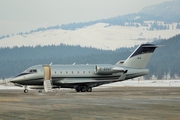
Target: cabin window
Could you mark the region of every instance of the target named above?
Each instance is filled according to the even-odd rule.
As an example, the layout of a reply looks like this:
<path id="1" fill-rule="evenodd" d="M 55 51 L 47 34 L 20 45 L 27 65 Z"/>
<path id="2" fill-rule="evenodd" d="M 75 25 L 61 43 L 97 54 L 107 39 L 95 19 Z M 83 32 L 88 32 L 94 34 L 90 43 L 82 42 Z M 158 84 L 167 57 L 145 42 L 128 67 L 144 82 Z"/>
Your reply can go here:
<path id="1" fill-rule="evenodd" d="M 54 73 L 56 74 L 56 70 Z"/>
<path id="2" fill-rule="evenodd" d="M 89 75 L 91 73 L 89 70 Z"/>
<path id="3" fill-rule="evenodd" d="M 68 74 L 68 71 L 66 71 L 66 74 Z"/>
<path id="4" fill-rule="evenodd" d="M 76 72 L 79 74 L 79 71 Z"/>
<path id="5" fill-rule="evenodd" d="M 72 73 L 73 75 L 73 70 Z"/>
<path id="6" fill-rule="evenodd" d="M 60 71 L 60 74 L 62 74 L 62 71 Z"/>

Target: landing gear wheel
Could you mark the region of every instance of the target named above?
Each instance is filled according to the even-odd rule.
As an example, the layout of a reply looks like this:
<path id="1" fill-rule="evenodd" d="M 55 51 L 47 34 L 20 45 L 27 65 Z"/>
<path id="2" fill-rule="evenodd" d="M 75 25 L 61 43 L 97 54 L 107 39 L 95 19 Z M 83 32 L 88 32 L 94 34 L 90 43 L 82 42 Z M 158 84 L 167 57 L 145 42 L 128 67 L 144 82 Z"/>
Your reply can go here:
<path id="1" fill-rule="evenodd" d="M 81 92 L 85 92 L 86 91 L 86 87 L 82 87 L 81 90 Z"/>
<path id="2" fill-rule="evenodd" d="M 43 91 L 41 90 L 37 91 L 40 93 Z"/>
<path id="3" fill-rule="evenodd" d="M 76 92 L 92 92 L 92 87 L 84 86 L 80 86 L 75 88 L 76 90 Z"/>
<path id="4" fill-rule="evenodd" d="M 28 89 L 26 89 L 25 88 L 24 93 L 28 93 Z"/>
<path id="5" fill-rule="evenodd" d="M 87 92 L 92 92 L 92 88 L 90 86 L 88 89 L 87 87 Z"/>
<path id="6" fill-rule="evenodd" d="M 76 92 L 80 92 L 80 88 L 76 88 Z"/>

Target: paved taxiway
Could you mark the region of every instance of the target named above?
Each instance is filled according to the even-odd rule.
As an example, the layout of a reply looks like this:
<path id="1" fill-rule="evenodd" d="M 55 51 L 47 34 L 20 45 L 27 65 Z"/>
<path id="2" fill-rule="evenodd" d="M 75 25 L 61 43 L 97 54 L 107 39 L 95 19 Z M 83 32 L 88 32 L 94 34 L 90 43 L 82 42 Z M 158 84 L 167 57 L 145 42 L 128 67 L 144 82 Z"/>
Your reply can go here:
<path id="1" fill-rule="evenodd" d="M 38 119 L 49 120 L 63 119 L 68 120 L 95 120 L 119 120 L 123 119 L 127 120 L 151 119 L 176 120 L 180 120 L 180 88 L 176 87 L 113 87 L 111 88 L 96 88 L 90 93 L 77 93 L 73 90 L 59 90 L 55 92 L 49 93 L 39 93 L 35 90 L 29 91 L 29 93 L 23 93 L 23 90 L 0 90 L 0 120 L 17 120 L 21 119 L 30 120 L 34 120 Z"/>

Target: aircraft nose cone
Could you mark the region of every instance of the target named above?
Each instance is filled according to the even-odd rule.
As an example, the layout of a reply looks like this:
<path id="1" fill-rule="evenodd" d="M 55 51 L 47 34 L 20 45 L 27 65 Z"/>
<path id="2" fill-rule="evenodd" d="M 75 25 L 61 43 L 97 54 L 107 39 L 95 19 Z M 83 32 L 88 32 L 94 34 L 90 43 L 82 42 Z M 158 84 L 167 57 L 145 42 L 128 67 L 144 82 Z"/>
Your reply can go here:
<path id="1" fill-rule="evenodd" d="M 9 81 L 13 83 L 17 80 L 15 78 L 14 78 Z"/>
<path id="2" fill-rule="evenodd" d="M 21 80 L 17 77 L 16 77 L 12 79 L 11 78 L 10 82 L 15 83 Z"/>
<path id="3" fill-rule="evenodd" d="M 17 77 L 14 78 L 9 81 L 11 82 L 16 86 L 23 87 L 20 83 L 20 81 L 21 79 Z"/>

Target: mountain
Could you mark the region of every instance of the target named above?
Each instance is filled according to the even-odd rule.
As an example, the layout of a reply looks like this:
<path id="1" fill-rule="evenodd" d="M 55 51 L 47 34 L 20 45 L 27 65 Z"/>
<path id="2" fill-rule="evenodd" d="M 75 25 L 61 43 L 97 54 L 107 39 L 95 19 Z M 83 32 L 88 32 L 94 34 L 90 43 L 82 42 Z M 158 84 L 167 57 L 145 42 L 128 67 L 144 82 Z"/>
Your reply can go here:
<path id="1" fill-rule="evenodd" d="M 39 28 L 35 30 L 31 30 L 28 32 L 20 32 L 16 34 L 0 36 L 0 47 L 8 47 L 35 46 L 41 45 L 39 46 L 58 45 L 62 44 L 71 45 L 79 45 L 83 47 L 89 47 L 107 50 L 114 50 L 121 47 L 132 47 L 132 46 L 144 43 L 156 41 L 160 39 L 167 39 L 175 35 L 180 34 L 180 11 L 180 0 L 175 0 L 173 1 L 169 1 L 159 4 L 143 8 L 139 13 L 135 13 L 123 15 L 106 19 L 104 19 L 87 22 L 74 23 L 58 25 L 54 26 L 50 26 L 46 28 Z"/>
<path id="2" fill-rule="evenodd" d="M 147 14 L 148 15 L 152 15 L 158 19 L 156 20 L 161 20 L 167 22 L 178 22 L 179 24 L 180 20 L 180 1 L 178 0 L 174 0 L 172 1 L 167 1 L 160 4 L 158 4 L 146 7 L 142 9 L 139 13 Z"/>
<path id="3" fill-rule="evenodd" d="M 33 46 L 39 46 L 58 45 L 62 44 L 71 45 L 79 45 L 83 47 L 89 47 L 107 50 L 114 50 L 121 47 L 132 47 L 132 46 L 144 43 L 156 41 L 160 39 L 167 39 L 175 35 L 180 34 L 180 11 L 180 0 L 175 0 L 173 1 L 169 1 L 159 4 L 143 8 L 139 13 L 135 13 L 123 15 L 106 19 L 104 19 L 87 22 L 74 23 L 58 25 L 54 26 L 50 26 L 46 28 L 39 28 L 35 30 L 31 30 L 28 32 L 20 32 L 16 34 L 0 36 L 0 47 L 9 47 L 14 48 L 12 47 Z"/>
<path id="4" fill-rule="evenodd" d="M 76 64 L 115 64 L 117 61 L 126 59 L 132 52 L 137 46 L 136 46 L 129 48 L 121 48 L 111 51 L 113 50 L 102 50 L 94 48 L 90 48 L 77 46 L 73 46 L 65 45 L 62 44 L 58 46 L 46 46 L 40 47 L 42 46 L 32 47 L 23 47 L 17 48 L 19 47 L 9 48 L 0 48 L 0 55 L 1 53 L 0 60 L 0 78 L 6 78 L 14 76 L 21 72 L 27 68 L 33 65 L 42 64 L 48 64 L 52 62 L 54 64 L 72 64 L 76 61 Z M 158 79 L 167 78 L 173 78 L 180 77 L 180 63 L 179 65 L 180 57 L 180 35 L 177 35 L 169 39 L 163 40 L 162 40 L 158 43 L 155 44 L 163 46 L 158 48 L 157 49 L 150 60 L 150 61 L 146 67 L 151 70 L 148 76 L 146 76 L 147 80 L 153 76 L 157 76 Z"/>
<path id="5" fill-rule="evenodd" d="M 143 23 L 147 25 L 143 25 L 137 24 L 133 25 L 122 26 L 114 25 L 112 26 L 108 24 L 103 23 L 99 23 L 94 25 L 81 28 L 74 30 L 66 30 L 58 29 L 43 31 L 30 33 L 28 34 L 23 34 L 13 35 L 9 37 L 6 37 L 0 40 L 0 47 L 12 47 L 10 48 L 17 46 L 17 47 L 26 46 L 34 46 L 34 47 L 39 45 L 41 46 L 56 45 L 64 44 L 71 45 L 79 45 L 83 47 L 89 47 L 108 50 L 114 50 L 121 47 L 130 47 L 144 43 L 151 42 L 161 39 L 166 39 L 180 33 L 180 29 L 176 29 L 176 28 L 172 29 L 171 26 L 175 25 L 173 24 L 169 24 L 170 28 L 166 30 L 151 30 L 151 25 L 155 23 L 153 22 L 147 22 L 149 21 Z"/>
<path id="6" fill-rule="evenodd" d="M 151 72 L 150 71 L 149 77 L 151 77 L 153 75 L 157 76 L 158 79 L 167 78 L 180 78 L 180 46 L 180 34 L 179 34 L 167 40 L 164 40 L 159 43 L 158 43 L 161 47 L 158 48 L 153 55 L 147 67 L 148 68 L 149 68 Z"/>
<path id="7" fill-rule="evenodd" d="M 180 46 L 179 42 L 180 26 L 180 0 L 174 0 L 151 6 L 143 8 L 139 13 L 135 13 L 118 16 L 106 19 L 104 19 L 87 22 L 74 23 L 58 25 L 54 26 L 50 26 L 46 28 L 39 28 L 35 30 L 31 30 L 28 32 L 20 32 L 16 34 L 0 36 L 0 78 L 10 77 L 35 64 L 46 64 L 50 63 L 71 64 L 75 62 L 84 64 L 89 63 L 114 63 L 121 59 L 125 59 L 132 51 L 135 45 L 138 45 L 144 43 L 157 43 L 164 44 L 171 47 L 165 47 L 159 48 L 150 62 L 148 66 L 150 69 L 150 74 L 146 77 L 148 78 L 154 75 L 161 79 L 165 75 L 169 74 L 170 77 L 180 76 L 179 66 L 178 61 L 180 61 L 179 56 L 180 52 L 178 46 Z"/>

